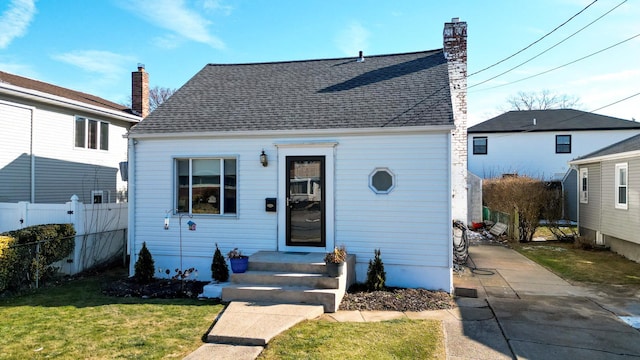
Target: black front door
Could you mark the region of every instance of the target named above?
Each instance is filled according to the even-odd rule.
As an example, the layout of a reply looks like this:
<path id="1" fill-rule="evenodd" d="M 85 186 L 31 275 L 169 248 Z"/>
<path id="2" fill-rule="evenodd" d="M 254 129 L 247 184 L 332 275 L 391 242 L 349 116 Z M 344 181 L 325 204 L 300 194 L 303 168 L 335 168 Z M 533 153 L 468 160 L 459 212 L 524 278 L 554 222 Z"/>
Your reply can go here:
<path id="1" fill-rule="evenodd" d="M 286 245 L 291 246 L 325 247 L 325 204 L 324 200 L 325 184 L 325 156 L 287 156 L 286 161 L 286 192 L 287 196 L 286 203 L 287 232 Z"/>

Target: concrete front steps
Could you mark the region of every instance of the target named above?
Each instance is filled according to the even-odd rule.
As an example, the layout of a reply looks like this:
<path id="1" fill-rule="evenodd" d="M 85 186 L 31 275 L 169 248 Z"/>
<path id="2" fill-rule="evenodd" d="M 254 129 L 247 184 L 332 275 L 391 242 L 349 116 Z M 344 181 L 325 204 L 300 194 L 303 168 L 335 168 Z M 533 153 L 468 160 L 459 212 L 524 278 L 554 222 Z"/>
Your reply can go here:
<path id="1" fill-rule="evenodd" d="M 355 255 L 349 255 L 343 275 L 336 278 L 327 276 L 323 253 L 297 252 L 279 252 L 261 251 L 249 256 L 249 264 L 247 272 L 238 274 L 231 274 L 231 282 L 222 288 L 221 295 L 222 301 L 245 301 L 290 304 L 303 304 L 322 305 L 325 312 L 336 312 L 347 288 L 355 281 Z"/>

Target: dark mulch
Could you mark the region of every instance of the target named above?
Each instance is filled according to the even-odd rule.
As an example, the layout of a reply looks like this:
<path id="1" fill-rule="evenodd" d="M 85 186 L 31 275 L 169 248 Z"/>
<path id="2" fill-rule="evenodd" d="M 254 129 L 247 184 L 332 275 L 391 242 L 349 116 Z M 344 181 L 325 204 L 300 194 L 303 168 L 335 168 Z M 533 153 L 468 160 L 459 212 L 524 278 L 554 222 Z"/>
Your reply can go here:
<path id="1" fill-rule="evenodd" d="M 197 298 L 203 291 L 203 287 L 209 282 L 197 281 L 182 281 L 174 279 L 154 279 L 150 284 L 140 284 L 133 278 L 129 278 L 112 281 L 103 288 L 103 294 L 111 296 L 124 297 L 159 298 Z"/>
<path id="2" fill-rule="evenodd" d="M 449 309 L 455 307 L 455 303 L 451 295 L 443 291 L 434 291 L 422 289 L 400 288 L 388 288 L 382 291 L 368 291 L 363 285 L 353 285 L 345 295 L 339 307 L 340 310 L 369 310 L 392 311 L 421 311 L 428 310 Z"/>

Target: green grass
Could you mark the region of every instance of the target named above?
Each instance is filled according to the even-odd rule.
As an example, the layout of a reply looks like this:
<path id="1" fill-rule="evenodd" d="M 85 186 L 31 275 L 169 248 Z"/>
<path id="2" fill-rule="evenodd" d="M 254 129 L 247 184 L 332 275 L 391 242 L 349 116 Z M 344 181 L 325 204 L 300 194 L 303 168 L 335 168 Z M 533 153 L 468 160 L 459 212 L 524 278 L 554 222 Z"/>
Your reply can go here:
<path id="1" fill-rule="evenodd" d="M 531 243 L 513 243 L 512 246 L 519 252 L 534 261 L 544 266 L 565 279 L 571 281 L 605 285 L 622 285 L 640 287 L 640 264 L 627 259 L 622 256 L 607 250 L 587 250 L 576 248 L 573 244 L 554 242 L 533 242 Z"/>
<path id="2" fill-rule="evenodd" d="M 274 338 L 263 352 L 258 359 L 264 360 L 277 359 L 438 359 L 445 358 L 444 337 L 440 321 L 412 320 L 403 319 L 383 322 L 353 323 L 343 323 L 324 321 L 307 321 L 300 324 Z"/>
<path id="3" fill-rule="evenodd" d="M 201 339 L 223 306 L 215 302 L 190 299 L 148 299 L 111 297 L 101 294 L 101 286 L 105 278 L 92 277 L 73 281 L 61 286 L 39 290 L 29 294 L 0 300 L 0 359 L 36 359 L 40 358 L 75 359 L 133 358 L 137 359 L 182 358 L 198 348 L 202 343 Z"/>

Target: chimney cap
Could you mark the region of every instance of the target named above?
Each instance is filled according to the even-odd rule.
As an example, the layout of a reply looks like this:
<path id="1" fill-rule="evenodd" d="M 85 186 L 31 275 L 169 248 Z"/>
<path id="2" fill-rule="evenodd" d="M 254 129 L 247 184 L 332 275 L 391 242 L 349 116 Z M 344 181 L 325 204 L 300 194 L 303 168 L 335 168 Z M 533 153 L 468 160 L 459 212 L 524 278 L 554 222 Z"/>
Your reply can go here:
<path id="1" fill-rule="evenodd" d="M 452 18 L 451 22 L 454 23 L 458 23 L 460 21 L 459 17 L 455 17 L 453 18 Z"/>
<path id="2" fill-rule="evenodd" d="M 138 71 L 144 71 L 145 69 L 145 64 L 141 63 L 138 63 L 137 65 Z"/>

